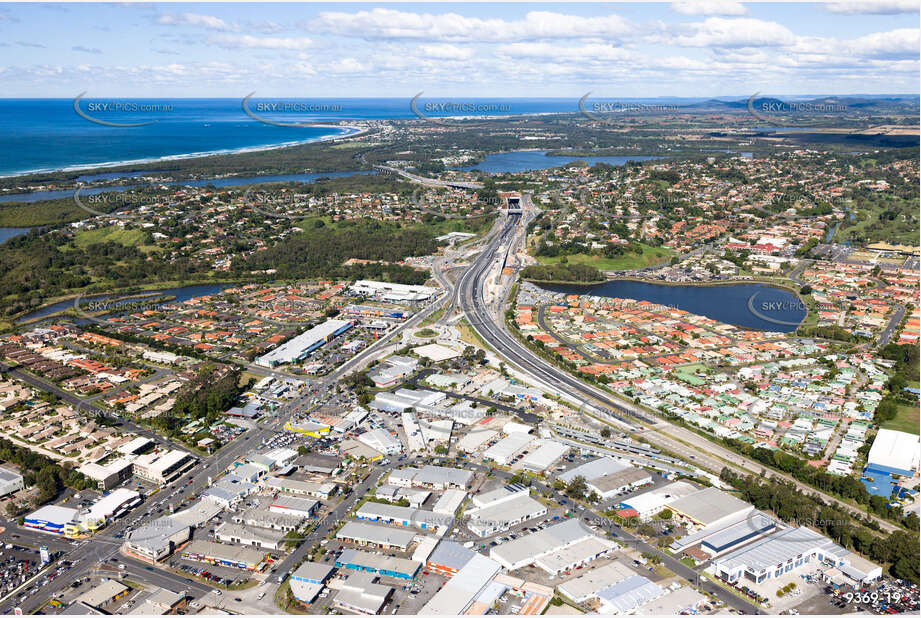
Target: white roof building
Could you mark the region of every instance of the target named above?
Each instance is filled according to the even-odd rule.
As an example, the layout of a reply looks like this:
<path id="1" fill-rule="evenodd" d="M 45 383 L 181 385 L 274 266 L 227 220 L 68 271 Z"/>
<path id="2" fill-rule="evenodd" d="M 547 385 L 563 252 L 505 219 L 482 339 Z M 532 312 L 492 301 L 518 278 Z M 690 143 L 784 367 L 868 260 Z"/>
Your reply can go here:
<path id="1" fill-rule="evenodd" d="M 536 562 L 538 558 L 564 549 L 586 539 L 596 537 L 593 531 L 578 519 L 570 519 L 560 523 L 546 528 L 537 532 L 494 547 L 490 550 L 490 557 L 494 559 L 507 569 L 511 571 Z"/>
<path id="2" fill-rule="evenodd" d="M 526 433 L 514 433 L 501 440 L 486 450 L 483 454 L 484 459 L 491 460 L 501 465 L 506 465 L 530 445 L 534 438 Z"/>
<path id="3" fill-rule="evenodd" d="M 420 615 L 441 615 L 456 616 L 463 615 L 486 587 L 500 571 L 501 567 L 497 562 L 477 553 L 421 608 Z"/>
<path id="4" fill-rule="evenodd" d="M 533 472 L 542 472 L 554 464 L 569 451 L 569 446 L 554 440 L 544 440 L 537 449 L 530 453 L 521 460 L 521 467 L 526 470 Z"/>
<path id="5" fill-rule="evenodd" d="M 904 432 L 886 429 L 879 429 L 868 455 L 868 469 L 875 471 L 893 473 L 903 476 L 912 476 L 917 473 L 921 459 L 921 442 L 919 436 Z"/>
<path id="6" fill-rule="evenodd" d="M 385 429 L 378 428 L 366 432 L 358 436 L 357 440 L 363 444 L 377 451 L 386 455 L 395 454 L 401 452 L 403 448 L 401 441 Z"/>

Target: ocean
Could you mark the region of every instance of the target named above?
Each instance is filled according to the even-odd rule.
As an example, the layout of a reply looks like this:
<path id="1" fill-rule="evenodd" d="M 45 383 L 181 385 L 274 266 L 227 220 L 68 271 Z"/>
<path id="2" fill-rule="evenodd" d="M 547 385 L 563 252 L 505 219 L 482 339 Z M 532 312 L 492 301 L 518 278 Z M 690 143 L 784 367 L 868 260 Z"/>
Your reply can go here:
<path id="1" fill-rule="evenodd" d="M 325 139 L 349 133 L 345 128 L 275 126 L 251 117 L 243 110 L 243 99 L 126 99 L 108 100 L 85 97 L 77 104 L 81 114 L 104 123 L 127 124 L 149 123 L 142 126 L 110 126 L 89 120 L 75 111 L 73 99 L 0 99 L 0 177 L 47 171 L 100 168 L 119 164 L 144 162 L 264 149 Z M 414 104 L 418 114 L 410 108 L 410 98 L 340 99 L 253 98 L 248 103 L 248 109 L 255 116 L 274 122 L 293 123 L 415 118 L 419 115 L 434 119 L 455 116 L 579 113 L 578 99 L 459 99 L 447 101 L 422 97 Z"/>

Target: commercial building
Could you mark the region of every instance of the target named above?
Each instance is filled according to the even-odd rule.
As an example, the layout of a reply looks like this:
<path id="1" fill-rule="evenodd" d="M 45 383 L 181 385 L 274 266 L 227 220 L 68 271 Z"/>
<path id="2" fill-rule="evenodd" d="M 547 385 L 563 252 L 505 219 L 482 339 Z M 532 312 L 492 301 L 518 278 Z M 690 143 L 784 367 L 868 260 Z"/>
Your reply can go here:
<path id="1" fill-rule="evenodd" d="M 624 516 L 646 518 L 653 516 L 663 510 L 665 506 L 681 498 L 698 492 L 700 488 L 683 481 L 677 481 L 634 496 L 630 496 L 618 505 L 619 509 L 618 514 Z"/>
<path id="2" fill-rule="evenodd" d="M 453 348 L 435 343 L 431 343 L 413 348 L 412 352 L 418 356 L 429 359 L 436 363 L 447 361 L 461 356 L 461 352 Z"/>
<path id="3" fill-rule="evenodd" d="M 191 535 L 191 529 L 189 525 L 176 520 L 172 517 L 166 516 L 152 521 L 129 533 L 123 547 L 126 552 L 140 559 L 151 563 L 162 560 L 171 555 L 177 548 L 190 539 Z"/>
<path id="4" fill-rule="evenodd" d="M 263 563 L 267 555 L 265 551 L 250 548 L 227 545 L 206 541 L 191 541 L 182 551 L 181 556 L 186 559 L 253 571 Z"/>
<path id="5" fill-rule="evenodd" d="M 294 463 L 298 456 L 298 454 L 296 450 L 288 448 L 277 448 L 264 453 L 264 457 L 265 457 L 274 462 L 274 468 L 283 468 Z"/>
<path id="6" fill-rule="evenodd" d="M 707 487 L 697 492 L 670 502 L 667 507 L 678 516 L 697 526 L 719 528 L 730 522 L 734 523 L 739 521 L 754 510 L 754 506 L 714 487 Z"/>
<path id="7" fill-rule="evenodd" d="M 425 565 L 430 569 L 440 574 L 447 576 L 452 576 L 458 572 L 476 556 L 479 555 L 474 551 L 469 549 L 458 543 L 447 540 L 442 540 L 428 557 Z"/>
<path id="8" fill-rule="evenodd" d="M 141 503 L 141 498 L 139 492 L 122 488 L 118 488 L 98 500 L 87 509 L 78 512 L 72 521 L 64 526 L 64 534 L 70 536 L 98 530 L 127 512 Z"/>
<path id="9" fill-rule="evenodd" d="M 541 473 L 548 469 L 567 453 L 570 447 L 562 443 L 555 440 L 543 440 L 537 448 L 522 459 L 520 463 L 522 469 L 536 473 Z"/>
<path id="10" fill-rule="evenodd" d="M 398 549 L 405 552 L 414 541 L 416 533 L 409 530 L 392 528 L 387 526 L 361 522 L 349 521 L 336 533 L 336 538 L 355 543 L 362 546 L 380 547 L 387 549 Z"/>
<path id="11" fill-rule="evenodd" d="M 258 489 L 257 485 L 246 480 L 234 474 L 227 474 L 202 493 L 202 498 L 209 500 L 220 505 L 224 508 L 232 508 Z"/>
<path id="12" fill-rule="evenodd" d="M 274 350 L 257 358 L 254 363 L 262 366 L 271 367 L 299 362 L 306 358 L 309 354 L 334 338 L 350 329 L 353 325 L 352 321 L 331 319 L 306 331 L 291 339 Z"/>
<path id="13" fill-rule="evenodd" d="M 388 388 L 395 385 L 413 373 L 418 367 L 418 359 L 410 357 L 394 355 L 385 359 L 376 367 L 366 374 L 374 383 L 377 388 Z M 388 402 L 383 396 L 380 400 L 376 397 L 371 407 L 384 411 L 395 412 L 401 412 L 407 407 L 411 407 L 405 405 L 398 409 L 394 409 L 395 402 Z"/>
<path id="14" fill-rule="evenodd" d="M 303 525 L 304 518 L 298 515 L 287 514 L 269 510 L 268 505 L 262 504 L 244 511 L 241 515 L 236 515 L 232 517 L 234 522 L 243 524 L 254 527 L 289 532 L 297 530 Z"/>
<path id="15" fill-rule="evenodd" d="M 128 595 L 129 588 L 111 578 L 107 581 L 102 582 L 79 596 L 74 600 L 98 609 L 107 604 Z"/>
<path id="16" fill-rule="evenodd" d="M 599 477 L 586 482 L 586 487 L 597 494 L 604 500 L 611 499 L 617 495 L 653 483 L 653 474 L 643 469 L 633 467 Z"/>
<path id="17" fill-rule="evenodd" d="M 161 588 L 156 588 L 146 597 L 141 600 L 127 615 L 175 615 L 185 610 L 188 603 L 188 598 L 184 592 L 175 592 Z"/>
<path id="18" fill-rule="evenodd" d="M 427 615 L 441 615 L 458 616 L 464 614 L 500 571 L 501 567 L 497 562 L 479 554 L 475 554 L 421 609 L 420 614 Z"/>
<path id="19" fill-rule="evenodd" d="M 288 496 L 280 496 L 271 501 L 269 506 L 269 510 L 275 512 L 288 514 L 304 518 L 312 517 L 316 512 L 320 505 L 319 501 L 311 499 Z"/>
<path id="20" fill-rule="evenodd" d="M 4 496 L 21 491 L 24 487 L 24 481 L 22 475 L 8 469 L 0 467 L 0 496 Z"/>
<path id="21" fill-rule="evenodd" d="M 665 595 L 667 591 L 648 579 L 638 575 L 634 575 L 600 591 L 597 595 L 600 606 L 599 613 L 610 615 L 628 614 L 648 603 Z"/>
<path id="22" fill-rule="evenodd" d="M 154 443 L 151 439 L 144 437 L 138 437 L 120 446 L 115 450 L 122 455 L 136 455 L 141 453 L 151 447 Z"/>
<path id="23" fill-rule="evenodd" d="M 451 488 L 458 489 L 466 489 L 470 487 L 475 475 L 472 471 L 444 466 L 427 465 L 422 468 L 411 467 L 392 471 L 388 478 L 388 484 L 404 487 L 419 486 L 439 490 Z"/>
<path id="24" fill-rule="evenodd" d="M 284 543 L 285 533 L 269 529 L 252 527 L 228 522 L 224 522 L 215 529 L 214 536 L 219 542 L 251 546 L 275 551 L 281 549 Z"/>
<path id="25" fill-rule="evenodd" d="M 344 549 L 335 562 L 336 568 L 346 568 L 352 570 L 378 574 L 401 579 L 414 579 L 421 567 L 421 563 L 402 558 L 388 556 L 351 549 Z"/>
<path id="26" fill-rule="evenodd" d="M 757 584 L 811 564 L 811 569 L 823 564 L 843 570 L 849 567 L 851 553 L 815 531 L 803 527 L 783 529 L 735 551 L 713 560 L 713 572 L 720 578 L 731 583 L 749 581 Z M 881 567 L 860 559 L 859 576 L 862 582 L 878 578 L 881 574 Z"/>
<path id="27" fill-rule="evenodd" d="M 299 457 L 296 461 L 298 467 L 306 472 L 323 474 L 331 476 L 340 468 L 341 460 L 337 457 L 313 453 L 309 453 Z"/>
<path id="28" fill-rule="evenodd" d="M 373 429 L 357 436 L 357 440 L 363 444 L 385 455 L 389 455 L 396 454 L 402 451 L 403 446 L 398 438 L 385 429 L 380 428 Z"/>
<path id="29" fill-rule="evenodd" d="M 310 420 L 302 420 L 304 421 L 293 422 L 289 421 L 284 424 L 284 430 L 316 438 L 318 439 L 331 432 L 331 427 L 330 425 Z"/>
<path id="30" fill-rule="evenodd" d="M 87 463 L 80 467 L 78 471 L 91 480 L 96 481 L 98 489 L 103 491 L 108 490 L 125 480 L 131 477 L 134 472 L 134 465 L 133 456 L 127 456 L 112 461 L 102 465 L 95 463 Z"/>
<path id="31" fill-rule="evenodd" d="M 675 540 L 671 546 L 672 551 L 680 552 L 698 545 L 702 551 L 711 556 L 717 556 L 733 550 L 744 544 L 775 531 L 779 522 L 761 511 L 749 512 L 741 521 L 731 523 L 725 526 L 709 526 Z"/>
<path id="32" fill-rule="evenodd" d="M 509 497 L 494 501 L 488 505 L 467 510 L 467 526 L 476 536 L 484 537 L 503 532 L 520 523 L 546 515 L 548 510 L 545 505 L 530 497 L 526 487 L 525 491 L 509 493 Z"/>
<path id="33" fill-rule="evenodd" d="M 282 478 L 277 477 L 273 477 L 266 480 L 265 486 L 270 489 L 282 493 L 297 495 L 309 496 L 322 499 L 328 499 L 337 492 L 338 486 L 334 483 L 322 483 Z"/>
<path id="34" fill-rule="evenodd" d="M 893 474 L 910 477 L 917 473 L 921 459 L 921 438 L 917 435 L 904 432 L 880 428 L 869 452 L 867 460 L 867 467 L 869 471 Z"/>
<path id="35" fill-rule="evenodd" d="M 508 465 L 513 459 L 530 445 L 534 438 L 528 434 L 522 433 L 514 433 L 501 440 L 483 452 L 483 459 L 495 461 L 498 465 Z"/>
<path id="36" fill-rule="evenodd" d="M 708 602 L 708 598 L 689 586 L 684 586 L 680 588 L 667 590 L 666 594 L 644 604 L 634 612 L 638 615 L 655 616 L 698 615 L 702 606 Z"/>
<path id="37" fill-rule="evenodd" d="M 432 508 L 432 512 L 440 515 L 453 516 L 466 499 L 467 495 L 467 491 L 456 489 L 447 489 L 443 494 L 435 503 Z"/>
<path id="38" fill-rule="evenodd" d="M 380 522 L 406 527 L 413 527 L 423 530 L 434 530 L 441 527 L 453 525 L 453 514 L 437 514 L 431 511 L 369 501 L 362 505 L 356 512 L 356 519 Z"/>
<path id="39" fill-rule="evenodd" d="M 349 304 L 342 309 L 343 314 L 364 318 L 382 318 L 398 320 L 404 320 L 413 314 L 409 311 L 395 308 L 367 305 Z"/>
<path id="40" fill-rule="evenodd" d="M 63 534 L 65 527 L 73 521 L 78 511 L 77 509 L 52 505 L 47 505 L 42 507 L 30 514 L 25 516 L 23 525 L 24 527 L 54 534 Z"/>
<path id="41" fill-rule="evenodd" d="M 375 496 L 380 499 L 395 503 L 405 498 L 413 508 L 420 508 L 427 500 L 432 493 L 428 490 L 399 487 L 392 485 L 383 485 L 377 489 Z"/>
<path id="42" fill-rule="evenodd" d="M 291 575 L 289 583 L 292 592 L 297 599 L 304 603 L 312 603 L 332 575 L 334 568 L 328 564 L 312 562 L 307 561 L 301 564 Z"/>
<path id="43" fill-rule="evenodd" d="M 543 556 L 558 552 L 583 540 L 597 537 L 592 530 L 578 519 L 570 519 L 561 523 L 550 526 L 542 530 L 496 546 L 490 550 L 490 556 L 508 570 L 512 571 L 534 563 Z"/>
<path id="44" fill-rule="evenodd" d="M 598 537 L 589 537 L 555 551 L 543 554 L 535 560 L 535 565 L 542 569 L 549 574 L 554 576 L 564 571 L 570 571 L 588 564 L 597 559 L 607 555 L 617 546 L 614 542 Z"/>
<path id="45" fill-rule="evenodd" d="M 165 453 L 153 453 L 142 455 L 134 460 L 133 473 L 144 480 L 159 484 L 166 484 L 171 482 L 193 467 L 197 460 L 187 452 L 177 449 L 173 449 Z"/>
<path id="46" fill-rule="evenodd" d="M 378 614 L 394 592 L 392 587 L 377 583 L 377 576 L 370 573 L 360 573 L 356 572 L 348 575 L 340 584 L 334 600 L 334 605 L 345 610 L 367 615 L 374 615 Z"/>
<path id="47" fill-rule="evenodd" d="M 614 561 L 603 566 L 589 570 L 585 574 L 557 585 L 557 591 L 575 603 L 583 603 L 597 596 L 600 591 L 629 577 L 636 575 L 634 571 L 622 562 Z"/>
<path id="48" fill-rule="evenodd" d="M 578 476 L 588 481 L 628 469 L 630 466 L 619 461 L 613 457 L 601 457 L 569 469 L 558 476 L 559 480 L 569 483 Z"/>
<path id="49" fill-rule="evenodd" d="M 439 289 L 433 287 L 364 280 L 355 282 L 349 289 L 348 293 L 355 296 L 363 296 L 389 302 L 404 303 L 421 303 L 431 300 L 437 296 Z"/>

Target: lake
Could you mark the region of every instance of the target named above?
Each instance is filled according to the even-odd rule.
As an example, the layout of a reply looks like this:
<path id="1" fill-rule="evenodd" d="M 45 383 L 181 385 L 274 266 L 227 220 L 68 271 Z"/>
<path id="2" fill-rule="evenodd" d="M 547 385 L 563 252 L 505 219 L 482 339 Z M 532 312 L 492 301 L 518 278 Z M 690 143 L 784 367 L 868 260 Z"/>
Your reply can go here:
<path id="1" fill-rule="evenodd" d="M 725 323 L 761 331 L 793 332 L 806 316 L 807 311 L 803 303 L 791 292 L 759 283 L 747 283 L 705 286 L 697 285 L 667 285 L 635 281 L 618 280 L 588 286 L 547 284 L 539 285 L 542 289 L 557 293 L 641 300 L 676 308 Z"/>
<path id="2" fill-rule="evenodd" d="M 583 161 L 590 165 L 597 163 L 604 163 L 616 166 L 623 166 L 629 161 L 644 161 L 658 159 L 662 157 L 650 156 L 547 156 L 547 150 L 528 150 L 494 154 L 487 155 L 482 162 L 474 165 L 452 168 L 457 170 L 466 171 L 478 170 L 488 173 L 509 173 L 548 169 L 568 164 L 577 161 Z"/>

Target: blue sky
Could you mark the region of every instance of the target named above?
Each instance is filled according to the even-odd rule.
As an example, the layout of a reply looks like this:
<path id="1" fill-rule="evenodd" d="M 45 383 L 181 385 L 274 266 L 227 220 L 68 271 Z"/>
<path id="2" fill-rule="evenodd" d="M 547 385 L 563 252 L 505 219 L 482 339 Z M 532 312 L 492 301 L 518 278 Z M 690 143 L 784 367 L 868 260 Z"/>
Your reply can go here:
<path id="1" fill-rule="evenodd" d="M 684 0 L 673 3 L 507 3 L 306 4 L 186 3 L 124 4 L 0 4 L 0 73 L 5 97 L 71 97 L 86 90 L 91 97 L 241 97 L 255 90 L 261 96 L 314 97 L 410 97 L 423 89 L 427 96 L 508 97 L 578 97 L 590 90 L 597 96 L 646 97 L 748 96 L 756 91 L 778 94 L 918 93 L 919 76 L 919 0 L 845 0 L 824 4 L 737 3 L 731 0 Z"/>

